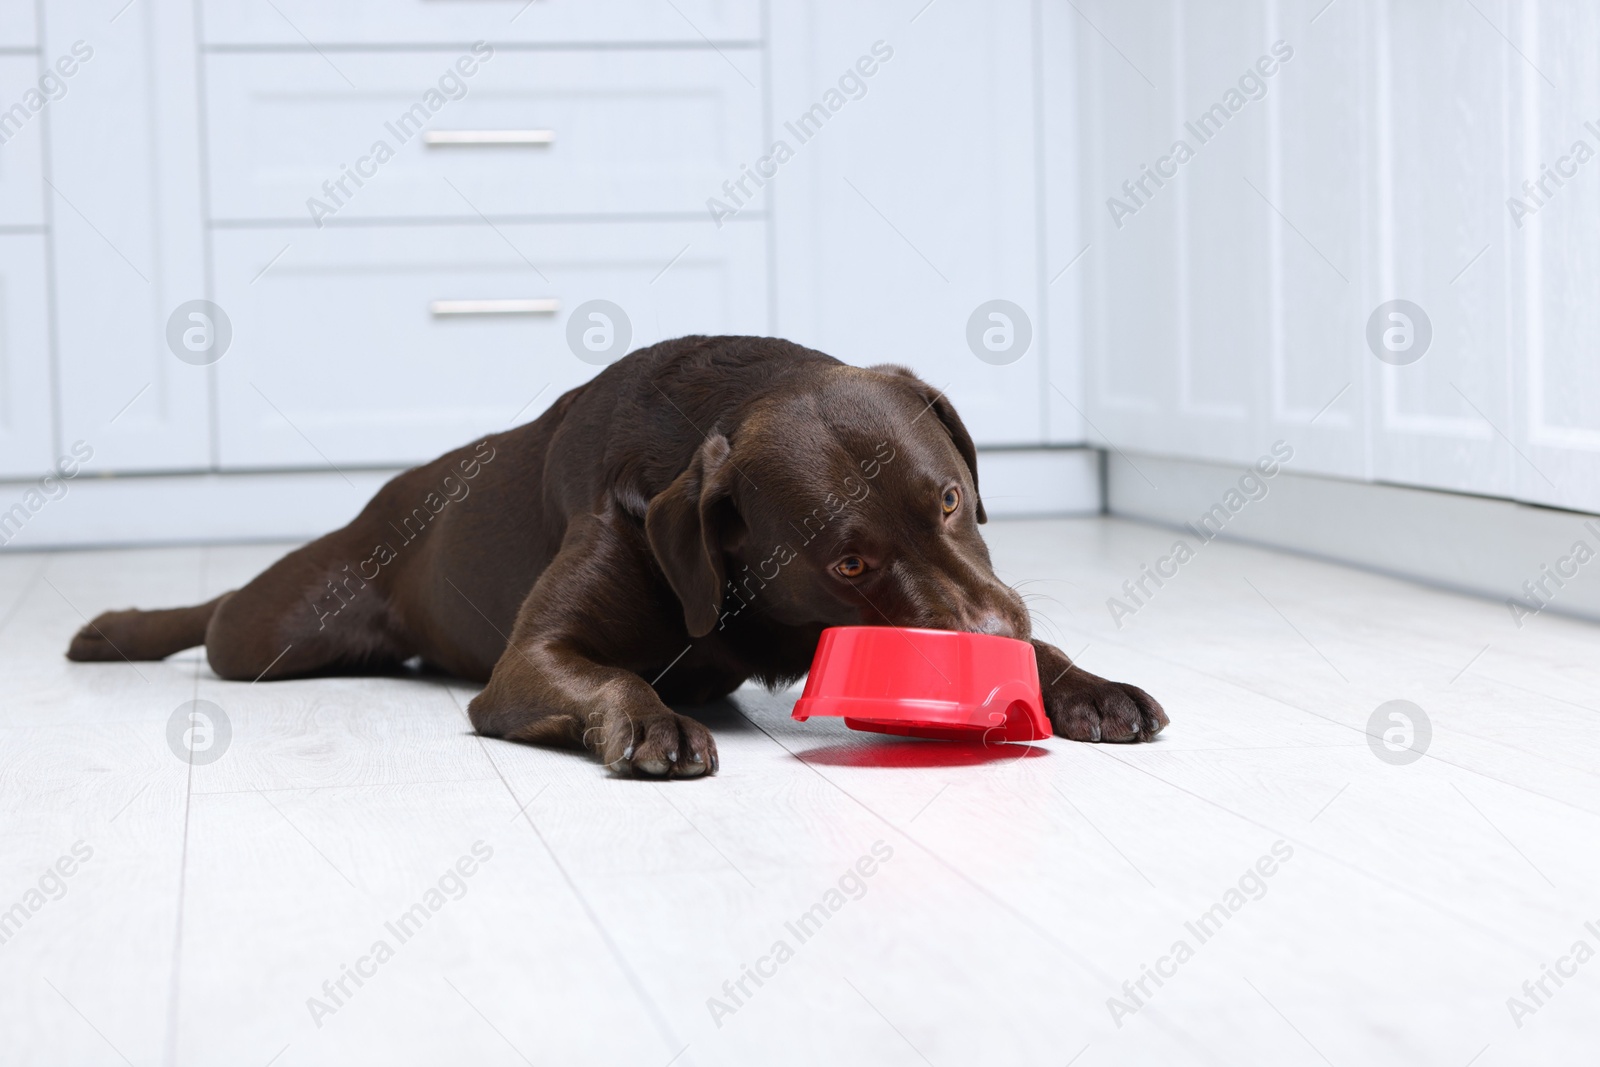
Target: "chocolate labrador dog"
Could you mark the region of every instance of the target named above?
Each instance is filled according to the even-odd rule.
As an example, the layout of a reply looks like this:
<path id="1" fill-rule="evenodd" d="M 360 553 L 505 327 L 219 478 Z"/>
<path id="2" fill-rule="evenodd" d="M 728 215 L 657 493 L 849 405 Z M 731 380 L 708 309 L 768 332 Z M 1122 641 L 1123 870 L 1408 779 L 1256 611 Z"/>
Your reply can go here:
<path id="1" fill-rule="evenodd" d="M 780 339 L 693 336 L 638 350 L 563 396 L 535 421 L 442 456 L 391 479 L 352 523 L 287 555 L 242 588 L 191 608 L 105 612 L 76 634 L 66 655 L 75 660 L 158 659 L 203 642 L 211 668 L 222 678 L 250 681 L 394 669 L 413 657 L 451 674 L 488 683 L 468 709 L 480 734 L 542 744 L 582 745 L 619 773 L 689 778 L 717 771 L 716 745 L 708 728 L 668 707 L 723 697 L 751 677 L 775 688 L 804 676 L 825 626 L 884 625 L 962 630 L 1030 639 L 1030 618 L 1019 596 L 996 577 L 978 527 L 985 519 L 973 442 L 948 399 L 908 370 L 890 365 L 861 369 Z M 1079 741 L 1148 741 L 1169 722 L 1161 707 L 1141 689 L 1085 673 L 1054 646 L 1033 640 L 1046 706 L 1057 734 Z"/>

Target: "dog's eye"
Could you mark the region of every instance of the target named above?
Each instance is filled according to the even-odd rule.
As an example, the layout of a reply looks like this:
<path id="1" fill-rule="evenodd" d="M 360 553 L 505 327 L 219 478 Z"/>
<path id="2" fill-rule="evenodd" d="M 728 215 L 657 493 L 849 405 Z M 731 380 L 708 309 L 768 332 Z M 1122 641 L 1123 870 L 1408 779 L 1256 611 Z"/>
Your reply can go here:
<path id="1" fill-rule="evenodd" d="M 952 487 L 946 490 L 943 495 L 942 502 L 942 509 L 944 514 L 948 516 L 954 513 L 959 506 L 960 500 L 960 495 L 958 490 Z"/>
<path id="2" fill-rule="evenodd" d="M 847 556 L 838 563 L 834 569 L 841 575 L 850 579 L 859 576 L 866 570 L 866 564 L 860 557 L 852 556 Z"/>

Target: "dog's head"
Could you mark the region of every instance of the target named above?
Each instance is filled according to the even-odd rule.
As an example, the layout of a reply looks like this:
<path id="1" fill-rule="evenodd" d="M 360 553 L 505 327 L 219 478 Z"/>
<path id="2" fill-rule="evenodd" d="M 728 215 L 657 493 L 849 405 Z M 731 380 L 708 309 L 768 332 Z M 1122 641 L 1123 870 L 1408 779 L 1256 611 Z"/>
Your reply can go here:
<path id="1" fill-rule="evenodd" d="M 784 384 L 750 408 L 735 428 L 709 434 L 684 472 L 649 504 L 645 527 L 653 553 L 682 605 L 690 635 L 701 636 L 747 611 L 787 626 L 888 625 L 981 632 L 1021 638 L 1030 636 L 1029 617 L 1019 596 L 995 576 L 978 525 L 986 521 L 972 440 L 948 399 L 904 368 L 889 365 L 866 369 L 834 365 Z"/>

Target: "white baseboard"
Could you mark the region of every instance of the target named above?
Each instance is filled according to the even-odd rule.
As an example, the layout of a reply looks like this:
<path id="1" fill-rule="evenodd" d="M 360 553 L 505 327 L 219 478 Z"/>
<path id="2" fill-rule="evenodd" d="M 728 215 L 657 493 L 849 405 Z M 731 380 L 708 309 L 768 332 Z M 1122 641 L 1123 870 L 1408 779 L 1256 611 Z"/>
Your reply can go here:
<path id="1" fill-rule="evenodd" d="M 979 489 L 988 515 L 992 518 L 1093 515 L 1102 512 L 1100 453 L 1095 448 L 1030 448 L 979 450 Z"/>
<path id="2" fill-rule="evenodd" d="M 1293 473 L 1291 463 L 1266 482 L 1267 496 L 1244 504 L 1223 526 L 1221 537 L 1293 551 L 1501 601 L 1514 596 L 1533 607 L 1523 583 L 1543 580 L 1549 595 L 1539 597 L 1551 612 L 1600 620 L 1600 556 L 1583 565 L 1558 588 L 1543 568 L 1555 568 L 1580 540 L 1600 554 L 1600 517 L 1488 498 L 1391 485 L 1364 483 Z M 1127 458 L 1112 452 L 1107 463 L 1108 512 L 1176 528 L 1195 523 L 1237 485 L 1246 468 L 1137 454 Z"/>
<path id="3" fill-rule="evenodd" d="M 45 502 L 4 546 L 6 550 L 99 547 L 169 544 L 308 540 L 347 524 L 395 471 L 348 471 L 347 477 L 329 472 L 246 473 L 77 478 L 67 483 L 67 495 Z M 0 484 L 0 508 L 8 508 L 23 495 L 26 485 Z"/>
<path id="4" fill-rule="evenodd" d="M 66 494 L 55 499 L 33 496 L 44 503 L 21 520 L 6 521 L 3 512 L 24 499 L 33 483 L 0 483 L 0 539 L 7 550 L 197 543 L 308 540 L 348 523 L 395 470 L 347 471 L 348 479 L 335 472 L 240 473 L 78 478 L 65 482 Z M 989 513 L 994 517 L 1095 514 L 1101 510 L 1098 452 L 1089 448 L 984 450 L 980 458 L 981 490 Z"/>
<path id="5" fill-rule="evenodd" d="M 1543 598 L 1552 612 L 1600 620 L 1600 557 L 1582 567 L 1558 589 L 1546 575 L 1582 539 L 1600 553 L 1600 518 L 1494 499 L 1296 474 L 1287 467 L 1266 482 L 1267 494 L 1230 516 L 1220 536 L 1302 553 L 1503 601 L 1512 596 L 1529 601 L 1524 582 L 1543 580 L 1552 594 Z M 335 472 L 246 473 L 80 478 L 67 482 L 67 493 L 32 512 L 3 548 L 9 550 L 199 543 L 308 540 L 347 523 L 395 471 L 348 471 L 349 482 Z M 1100 453 L 1087 447 L 980 450 L 980 488 L 992 518 L 1098 514 L 1102 509 Z M 1236 485 L 1243 470 L 1211 463 L 1141 455 L 1126 459 L 1112 452 L 1106 462 L 1105 502 L 1111 514 L 1177 527 L 1196 521 Z M 23 499 L 31 483 L 2 483 L 0 511 Z"/>

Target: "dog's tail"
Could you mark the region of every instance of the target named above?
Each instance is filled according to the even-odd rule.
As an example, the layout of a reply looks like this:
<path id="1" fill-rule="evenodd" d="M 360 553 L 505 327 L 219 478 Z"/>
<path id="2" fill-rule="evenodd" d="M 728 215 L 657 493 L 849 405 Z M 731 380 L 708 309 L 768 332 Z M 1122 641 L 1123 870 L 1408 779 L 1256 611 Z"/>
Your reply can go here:
<path id="1" fill-rule="evenodd" d="M 69 659 L 76 661 L 160 660 L 179 651 L 204 644 L 208 625 L 216 609 L 232 593 L 226 593 L 206 603 L 188 607 L 154 610 L 133 609 L 104 612 L 79 630 L 72 640 L 66 654 Z"/>

